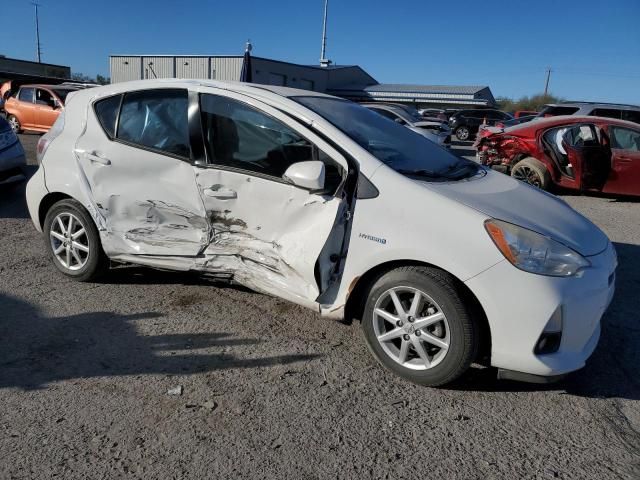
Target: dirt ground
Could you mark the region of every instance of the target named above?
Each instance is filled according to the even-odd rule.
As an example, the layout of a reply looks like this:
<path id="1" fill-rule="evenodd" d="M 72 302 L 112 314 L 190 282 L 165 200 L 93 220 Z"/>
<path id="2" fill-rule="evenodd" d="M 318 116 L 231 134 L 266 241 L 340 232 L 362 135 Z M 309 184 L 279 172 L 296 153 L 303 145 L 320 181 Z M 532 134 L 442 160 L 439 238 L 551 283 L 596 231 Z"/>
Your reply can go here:
<path id="1" fill-rule="evenodd" d="M 99 283 L 76 284 L 59 274 L 45 257 L 42 239 L 30 223 L 24 201 L 24 186 L 0 191 L 0 479 L 165 478 L 254 478 L 258 479 L 369 478 L 484 478 L 640 479 L 640 203 L 627 200 L 565 195 L 567 201 L 605 230 L 616 245 L 620 261 L 616 297 L 604 319 L 601 343 L 586 367 L 561 383 L 545 386 L 496 381 L 493 369 L 474 368 L 457 385 L 442 389 L 421 388 L 401 381 L 380 368 L 366 350 L 359 324 L 347 325 L 331 321 L 286 302 L 194 276 L 124 266 L 114 270 Z M 32 165 L 36 135 L 22 135 Z M 170 395 L 166 392 L 181 385 L 182 395 Z"/>

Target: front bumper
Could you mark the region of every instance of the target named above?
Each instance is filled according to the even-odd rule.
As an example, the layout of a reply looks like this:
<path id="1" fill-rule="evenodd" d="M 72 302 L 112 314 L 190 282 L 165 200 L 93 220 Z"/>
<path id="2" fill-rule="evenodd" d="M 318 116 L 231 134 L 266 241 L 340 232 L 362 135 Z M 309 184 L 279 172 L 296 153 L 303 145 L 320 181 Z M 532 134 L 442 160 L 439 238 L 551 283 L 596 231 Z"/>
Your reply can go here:
<path id="1" fill-rule="evenodd" d="M 519 270 L 505 260 L 467 281 L 467 285 L 473 291 L 485 310 L 491 331 L 491 365 L 506 370 L 540 376 L 559 376 L 581 368 L 597 346 L 600 334 L 600 320 L 614 296 L 616 259 L 614 248 L 610 243 L 604 252 L 588 258 L 592 266 L 582 271 L 579 277 L 563 278 L 536 275 Z M 557 308 L 562 308 L 562 338 L 558 351 L 550 354 L 534 354 L 534 348 L 547 323 Z"/>

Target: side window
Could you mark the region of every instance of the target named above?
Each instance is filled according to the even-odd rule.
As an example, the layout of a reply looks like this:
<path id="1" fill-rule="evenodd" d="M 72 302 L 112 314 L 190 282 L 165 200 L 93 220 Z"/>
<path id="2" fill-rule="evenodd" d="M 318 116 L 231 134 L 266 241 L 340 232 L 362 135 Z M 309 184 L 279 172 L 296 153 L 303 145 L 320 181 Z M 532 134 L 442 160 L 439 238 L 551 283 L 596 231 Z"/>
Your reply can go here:
<path id="1" fill-rule="evenodd" d="M 619 119 L 621 118 L 621 110 L 617 109 L 596 108 L 588 115 L 592 116 L 596 116 L 612 118 Z"/>
<path id="2" fill-rule="evenodd" d="M 563 136 L 563 140 L 570 146 L 578 148 L 592 146 L 599 146 L 599 140 L 596 131 L 593 125 L 577 125 L 567 129 Z"/>
<path id="3" fill-rule="evenodd" d="M 55 104 L 53 95 L 49 91 L 42 89 L 36 89 L 36 99 L 35 103 L 39 105 L 48 106 L 53 108 Z"/>
<path id="4" fill-rule="evenodd" d="M 21 88 L 18 95 L 18 100 L 25 102 L 33 103 L 34 97 L 34 88 L 30 88 L 28 87 L 26 88 Z"/>
<path id="5" fill-rule="evenodd" d="M 122 95 L 111 96 L 95 103 L 94 108 L 97 117 L 100 124 L 107 135 L 111 139 L 115 137 L 116 123 Z"/>
<path id="6" fill-rule="evenodd" d="M 116 136 L 117 139 L 186 158 L 190 157 L 188 126 L 188 95 L 186 90 L 180 89 L 159 89 L 126 93 L 123 99 Z"/>
<path id="7" fill-rule="evenodd" d="M 617 149 L 639 152 L 640 150 L 640 132 L 625 128 L 612 126 L 610 127 L 611 147 Z"/>
<path id="8" fill-rule="evenodd" d="M 625 120 L 640 124 L 640 111 L 630 110 L 623 110 L 622 113 L 622 119 Z"/>
<path id="9" fill-rule="evenodd" d="M 327 190 L 337 187 L 341 179 L 341 171 L 335 172 L 339 167 L 313 144 L 283 123 L 245 104 L 228 98 L 203 93 L 200 98 L 200 105 L 205 144 L 208 156 L 211 162 L 218 165 L 240 169 L 274 177 L 281 178 L 289 166 L 298 162 L 312 160 L 320 160 L 324 162 L 327 170 Z M 331 178 L 337 179 L 338 184 L 331 185 Z"/>

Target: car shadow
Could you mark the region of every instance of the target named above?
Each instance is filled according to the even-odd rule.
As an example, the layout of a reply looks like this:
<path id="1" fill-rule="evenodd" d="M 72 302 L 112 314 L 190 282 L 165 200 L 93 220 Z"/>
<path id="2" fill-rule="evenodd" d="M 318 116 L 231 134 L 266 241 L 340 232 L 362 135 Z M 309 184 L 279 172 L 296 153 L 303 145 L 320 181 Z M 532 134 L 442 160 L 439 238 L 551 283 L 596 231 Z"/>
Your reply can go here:
<path id="1" fill-rule="evenodd" d="M 241 338 L 224 332 L 190 333 L 175 333 L 163 335 L 144 335 L 137 331 L 136 322 L 161 317 L 161 313 L 153 312 L 125 315 L 112 312 L 92 312 L 53 318 L 44 314 L 35 305 L 0 293 L 0 388 L 16 387 L 26 390 L 40 389 L 52 382 L 73 379 L 148 374 L 187 375 L 224 369 L 252 368 L 286 364 L 318 358 L 316 354 L 292 354 L 245 358 L 239 354 L 239 347 L 261 343 L 259 339 Z"/>
<path id="2" fill-rule="evenodd" d="M 514 392 L 547 390 L 554 391 L 563 390 L 568 394 L 592 398 L 622 398 L 640 401 L 640 311 L 640 246 L 626 243 L 614 243 L 618 256 L 619 265 L 616 274 L 616 292 L 613 300 L 602 320 L 602 331 L 598 347 L 583 369 L 573 373 L 559 382 L 545 385 L 515 382 L 496 379 L 496 370 L 492 368 L 473 368 L 450 388 L 456 390 L 494 392 Z"/>

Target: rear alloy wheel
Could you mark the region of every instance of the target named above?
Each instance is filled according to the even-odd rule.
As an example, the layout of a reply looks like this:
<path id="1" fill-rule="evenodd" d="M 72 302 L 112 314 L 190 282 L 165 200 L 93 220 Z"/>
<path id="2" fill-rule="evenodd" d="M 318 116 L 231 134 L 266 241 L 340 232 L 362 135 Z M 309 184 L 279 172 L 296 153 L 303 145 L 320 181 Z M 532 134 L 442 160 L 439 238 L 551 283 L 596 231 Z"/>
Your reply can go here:
<path id="1" fill-rule="evenodd" d="M 368 346 L 376 358 L 383 366 L 409 381 L 422 385 L 437 386 L 452 382 L 467 370 L 476 354 L 479 335 L 475 323 L 459 293 L 460 289 L 453 277 L 443 271 L 426 267 L 411 266 L 395 269 L 381 276 L 371 288 L 363 317 L 363 329 Z"/>
<path id="2" fill-rule="evenodd" d="M 21 125 L 18 119 L 18 118 L 13 115 L 9 115 L 7 119 L 8 122 L 13 132 L 17 134 L 22 132 Z"/>
<path id="3" fill-rule="evenodd" d="M 94 279 L 108 269 L 108 260 L 102 249 L 97 229 L 86 211 L 78 201 L 68 199 L 58 202 L 47 213 L 44 224 L 45 243 L 55 266 L 64 274 L 80 281 L 86 281 Z"/>
<path id="4" fill-rule="evenodd" d="M 548 190 L 551 182 L 549 173 L 544 165 L 536 159 L 531 157 L 527 157 L 516 164 L 511 170 L 511 175 L 514 179 L 522 181 L 543 190 Z"/>
<path id="5" fill-rule="evenodd" d="M 460 126 L 455 130 L 455 134 L 458 140 L 462 141 L 466 141 L 469 140 L 470 136 L 470 131 L 468 127 L 464 126 Z"/>

